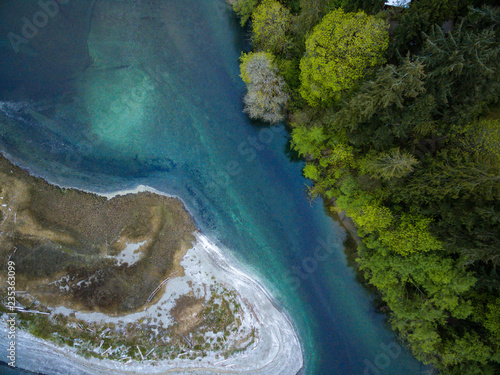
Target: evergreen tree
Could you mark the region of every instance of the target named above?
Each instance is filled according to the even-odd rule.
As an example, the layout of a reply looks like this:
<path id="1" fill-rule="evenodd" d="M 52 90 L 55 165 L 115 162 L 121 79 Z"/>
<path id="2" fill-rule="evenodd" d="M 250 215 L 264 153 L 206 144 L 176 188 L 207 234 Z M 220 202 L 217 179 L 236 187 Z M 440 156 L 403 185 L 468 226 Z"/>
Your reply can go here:
<path id="1" fill-rule="evenodd" d="M 252 15 L 252 13 L 257 6 L 260 0 L 228 0 L 232 6 L 234 10 L 240 18 L 241 26 L 244 26 Z"/>
<path id="2" fill-rule="evenodd" d="M 368 172 L 372 175 L 388 180 L 395 178 L 400 178 L 406 176 L 413 171 L 418 162 L 414 156 L 409 153 L 404 151 L 402 152 L 399 148 L 395 148 L 386 153 L 383 153 L 371 161 L 367 166 Z"/>
<path id="3" fill-rule="evenodd" d="M 422 54 L 424 63 L 428 72 L 427 87 L 428 92 L 436 98 L 442 116 L 446 121 L 461 124 L 474 120 L 487 106 L 497 103 L 500 96 L 500 33 L 498 29 L 500 17 L 500 11 L 486 8 L 482 10 L 472 10 L 469 15 L 457 24 L 451 33 L 445 34 L 440 28 L 434 27 L 428 36 Z"/>

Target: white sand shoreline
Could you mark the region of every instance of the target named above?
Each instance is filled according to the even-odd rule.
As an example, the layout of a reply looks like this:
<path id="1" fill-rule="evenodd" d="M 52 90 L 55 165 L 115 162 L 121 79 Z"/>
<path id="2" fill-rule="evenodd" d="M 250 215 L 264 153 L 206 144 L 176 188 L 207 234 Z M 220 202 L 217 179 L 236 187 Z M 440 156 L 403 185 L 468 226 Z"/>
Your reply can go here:
<path id="1" fill-rule="evenodd" d="M 247 307 L 243 325 L 256 328 L 257 335 L 255 343 L 245 350 L 225 359 L 220 360 L 211 355 L 193 360 L 176 358 L 172 360 L 133 362 L 128 363 L 94 358 L 87 359 L 76 354 L 73 348 L 64 348 L 21 331 L 17 331 L 17 352 L 16 365 L 21 368 L 41 372 L 48 375 L 57 374 L 166 374 L 179 374 L 183 373 L 204 374 L 233 373 L 231 374 L 296 375 L 303 366 L 303 354 L 300 342 L 292 323 L 284 311 L 276 307 L 272 297 L 259 282 L 232 265 L 227 256 L 203 234 L 196 234 L 197 242 L 187 253 L 183 265 L 187 274 L 191 272 L 191 276 L 195 279 L 203 280 L 205 271 L 215 276 L 217 282 L 228 285 L 235 290 Z M 91 192 L 109 199 L 119 195 L 134 194 L 146 191 L 169 197 L 179 198 L 140 184 L 135 189 L 119 191 L 106 194 Z M 5 330 L 0 335 L 0 353 L 7 353 L 8 341 Z M 189 265 L 189 259 L 193 265 L 196 259 L 196 267 Z"/>

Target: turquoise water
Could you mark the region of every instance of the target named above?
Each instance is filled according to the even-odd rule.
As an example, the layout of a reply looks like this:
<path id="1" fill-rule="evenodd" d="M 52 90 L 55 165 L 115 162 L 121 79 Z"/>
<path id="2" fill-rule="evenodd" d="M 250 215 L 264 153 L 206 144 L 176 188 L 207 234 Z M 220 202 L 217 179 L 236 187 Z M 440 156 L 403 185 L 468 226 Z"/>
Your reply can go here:
<path id="1" fill-rule="evenodd" d="M 6 35 L 10 32 L 22 35 L 22 16 L 31 21 L 40 8 L 35 0 L 0 2 L 0 147 L 16 162 L 55 183 L 101 192 L 130 188 L 142 184 L 179 196 L 193 215 L 199 228 L 260 279 L 289 314 L 297 328 L 304 347 L 306 374 L 420 374 L 422 367 L 406 350 L 400 348 L 382 315 L 375 313 L 371 295 L 356 281 L 354 272 L 347 264 L 343 250 L 344 232 L 325 214 L 321 200 L 310 202 L 306 195 L 308 183 L 301 175 L 302 165 L 288 149 L 288 134 L 283 126 L 269 128 L 248 120 L 241 110 L 244 86 L 239 77 L 238 59 L 241 50 L 248 48 L 247 37 L 224 0 L 72 1 L 61 5 L 33 37 L 19 44 L 17 54 Z"/>

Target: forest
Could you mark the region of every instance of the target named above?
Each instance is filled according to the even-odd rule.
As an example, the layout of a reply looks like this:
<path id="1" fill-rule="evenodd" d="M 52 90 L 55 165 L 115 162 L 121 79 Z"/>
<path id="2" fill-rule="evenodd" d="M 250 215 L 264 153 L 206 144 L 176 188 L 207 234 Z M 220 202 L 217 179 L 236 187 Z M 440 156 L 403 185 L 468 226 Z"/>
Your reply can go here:
<path id="1" fill-rule="evenodd" d="M 241 76 L 247 87 L 245 110 L 250 117 L 274 124 L 286 120 L 291 132 L 291 147 L 307 162 L 302 173 L 314 182 L 309 193 L 335 203 L 335 210 L 344 211 L 354 222 L 362 241 L 357 250 L 357 263 L 365 279 L 377 289 L 392 327 L 417 358 L 443 374 L 500 374 L 500 78 L 500 9 L 495 0 L 415 0 L 404 6 L 384 6 L 384 0 L 231 0 L 232 5 L 251 38 L 252 50 L 241 57 Z"/>

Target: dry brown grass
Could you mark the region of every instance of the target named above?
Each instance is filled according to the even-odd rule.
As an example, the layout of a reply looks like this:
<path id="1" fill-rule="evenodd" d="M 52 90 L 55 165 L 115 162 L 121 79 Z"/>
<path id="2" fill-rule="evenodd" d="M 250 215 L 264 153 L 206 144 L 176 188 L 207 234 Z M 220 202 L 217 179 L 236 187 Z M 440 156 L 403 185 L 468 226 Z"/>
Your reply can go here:
<path id="1" fill-rule="evenodd" d="M 119 314 L 136 310 L 143 306 L 151 292 L 166 278 L 174 272 L 181 274 L 180 260 L 193 240 L 192 232 L 196 229 L 191 218 L 179 200 L 146 192 L 134 195 L 119 196 L 109 200 L 103 197 L 71 189 L 62 189 L 51 185 L 41 179 L 30 176 L 27 172 L 16 167 L 2 157 L 0 164 L 0 204 L 7 205 L 1 208 L 0 260 L 5 263 L 16 247 L 17 249 L 11 260 L 15 260 L 18 290 L 27 290 L 42 302 L 51 305 L 62 303 L 69 307 Z M 141 249 L 143 257 L 133 266 L 118 266 L 112 257 L 124 249 L 126 243 L 148 241 Z M 48 284 L 66 275 L 70 277 L 69 292 L 65 293 L 56 286 Z M 90 278 L 95 281 L 89 285 L 76 283 Z"/>
<path id="2" fill-rule="evenodd" d="M 183 295 L 177 299 L 175 305 L 170 312 L 170 314 L 177 324 L 175 325 L 174 334 L 185 334 L 190 331 L 195 329 L 202 320 L 203 316 L 202 314 L 205 307 L 205 302 L 204 298 L 197 298 L 193 296 Z"/>

